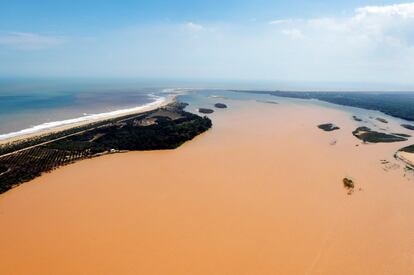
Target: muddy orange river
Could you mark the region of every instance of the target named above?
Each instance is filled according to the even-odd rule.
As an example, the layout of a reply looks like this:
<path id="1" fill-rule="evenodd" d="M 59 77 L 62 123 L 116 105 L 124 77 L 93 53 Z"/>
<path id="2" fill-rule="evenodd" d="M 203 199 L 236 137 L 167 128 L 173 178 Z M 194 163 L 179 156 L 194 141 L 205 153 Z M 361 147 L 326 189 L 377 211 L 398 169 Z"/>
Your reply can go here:
<path id="1" fill-rule="evenodd" d="M 228 102 L 230 109 L 216 111 L 212 116 L 214 128 L 176 150 L 117 154 L 79 162 L 52 172 L 14 189 L 0 196 L 0 274 L 414 274 L 414 179 L 404 171 L 402 163 L 393 159 L 394 152 L 408 143 L 377 144 L 365 145 L 350 134 L 356 126 L 351 114 L 344 111 L 308 104 L 283 103 L 278 105 L 255 102 Z M 337 132 L 322 132 L 316 125 L 333 121 L 342 128 Z M 355 180 L 355 192 L 349 196 L 341 181 L 345 176 Z M 387 165 L 381 164 L 380 160 L 389 160 Z"/>

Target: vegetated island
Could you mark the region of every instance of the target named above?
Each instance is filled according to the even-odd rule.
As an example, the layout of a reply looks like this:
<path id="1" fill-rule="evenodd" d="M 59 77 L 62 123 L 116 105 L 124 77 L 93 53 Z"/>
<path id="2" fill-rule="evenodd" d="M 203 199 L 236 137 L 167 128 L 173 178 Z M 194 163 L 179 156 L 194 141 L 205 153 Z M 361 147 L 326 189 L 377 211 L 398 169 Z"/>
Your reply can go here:
<path id="1" fill-rule="evenodd" d="M 216 103 L 214 106 L 217 108 L 222 109 L 227 108 L 227 105 L 222 103 Z"/>
<path id="2" fill-rule="evenodd" d="M 212 123 L 209 118 L 200 116 L 184 111 L 185 103 L 174 102 L 163 107 L 147 112 L 115 118 L 61 131 L 40 137 L 36 137 L 0 146 L 0 194 L 24 182 L 34 179 L 43 173 L 74 162 L 80 160 L 117 152 L 141 150 L 157 150 L 177 148 L 185 142 L 206 131 L 212 127 Z"/>
<path id="3" fill-rule="evenodd" d="M 355 185 L 352 179 L 348 178 L 344 178 L 343 180 L 343 184 L 344 186 L 348 191 L 348 195 L 351 195 L 353 193 Z"/>
<path id="4" fill-rule="evenodd" d="M 198 111 L 199 113 L 206 114 L 210 114 L 214 113 L 214 110 L 206 108 L 199 108 Z"/>
<path id="5" fill-rule="evenodd" d="M 354 115 L 353 117 L 354 121 L 360 122 L 364 121 L 362 119 Z"/>
<path id="6" fill-rule="evenodd" d="M 401 124 L 401 126 L 405 128 L 410 130 L 414 130 L 414 125 L 406 124 Z"/>
<path id="7" fill-rule="evenodd" d="M 335 104 L 360 108 L 380 111 L 388 115 L 389 115 L 411 121 L 414 121 L 414 92 L 316 92 L 272 91 L 255 91 L 233 90 L 233 92 L 251 93 L 260 94 L 266 94 L 281 97 L 304 99 L 315 99 Z"/>
<path id="8" fill-rule="evenodd" d="M 318 128 L 328 132 L 331 131 L 338 130 L 341 128 L 339 127 L 334 124 L 330 123 L 325 123 L 327 124 L 322 124 L 318 125 Z"/>
<path id="9" fill-rule="evenodd" d="M 275 105 L 280 104 L 278 102 L 269 100 L 256 100 L 256 102 L 270 104 L 274 104 Z"/>
<path id="10" fill-rule="evenodd" d="M 412 145 L 399 149 L 395 155 L 396 158 L 401 160 L 405 162 L 409 167 L 407 168 L 414 169 L 414 145 Z"/>
<path id="11" fill-rule="evenodd" d="M 386 124 L 389 122 L 387 120 L 383 118 L 377 117 L 376 120 Z"/>
<path id="12" fill-rule="evenodd" d="M 385 143 L 398 142 L 407 141 L 407 139 L 404 134 L 389 134 L 381 132 L 374 131 L 372 130 L 368 127 L 363 126 L 358 128 L 352 132 L 353 135 L 364 142 L 369 143 Z"/>

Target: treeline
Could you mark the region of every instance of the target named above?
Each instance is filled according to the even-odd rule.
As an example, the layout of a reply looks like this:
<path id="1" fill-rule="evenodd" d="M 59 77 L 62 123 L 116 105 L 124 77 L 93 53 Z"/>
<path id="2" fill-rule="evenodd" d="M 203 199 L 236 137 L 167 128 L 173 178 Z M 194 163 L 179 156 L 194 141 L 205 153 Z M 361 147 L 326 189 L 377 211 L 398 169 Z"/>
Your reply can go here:
<path id="1" fill-rule="evenodd" d="M 3 144 L 5 145 L 0 145 L 0 156 L 9 153 L 42 143 L 52 140 L 60 138 L 87 130 L 94 127 L 99 127 L 104 126 L 109 124 L 107 123 L 117 123 L 117 121 L 126 119 L 131 118 L 136 118 L 138 114 L 133 114 L 114 119 L 110 119 L 92 123 L 86 125 L 70 128 L 69 129 L 51 133 L 40 136 L 35 136 L 35 137 L 9 143 Z M 148 111 L 150 112 L 141 113 L 139 116 L 146 116 L 156 111 Z"/>
<path id="2" fill-rule="evenodd" d="M 405 147 L 399 150 L 400 151 L 406 152 L 409 153 L 414 153 L 414 145 L 410 145 L 410 146 Z"/>
<path id="3" fill-rule="evenodd" d="M 411 121 L 414 121 L 414 93 L 402 92 L 380 92 L 376 93 L 372 92 L 295 92 L 273 91 L 242 91 L 248 93 L 269 94 L 275 96 L 302 99 L 315 99 L 335 104 L 360 108 L 380 111 L 388 115 Z"/>
<path id="4" fill-rule="evenodd" d="M 83 132 L 42 145 L 8 155 L 0 158 L 0 194 L 17 185 L 35 178 L 43 173 L 79 160 L 93 157 L 108 153 L 129 150 L 151 150 L 172 149 L 176 148 L 185 142 L 206 131 L 212 126 L 211 120 L 206 117 L 202 117 L 183 111 L 185 105 L 179 104 L 173 104 L 166 107 L 170 112 L 174 112 L 177 118 L 155 116 L 151 118 L 157 120 L 154 124 L 147 126 L 140 126 L 135 122 L 148 118 L 158 110 L 138 115 L 133 115 L 106 121 L 97 125 L 95 124 L 83 127 Z M 60 134 L 48 136 L 53 140 Z M 64 130 L 66 134 L 72 132 Z"/>

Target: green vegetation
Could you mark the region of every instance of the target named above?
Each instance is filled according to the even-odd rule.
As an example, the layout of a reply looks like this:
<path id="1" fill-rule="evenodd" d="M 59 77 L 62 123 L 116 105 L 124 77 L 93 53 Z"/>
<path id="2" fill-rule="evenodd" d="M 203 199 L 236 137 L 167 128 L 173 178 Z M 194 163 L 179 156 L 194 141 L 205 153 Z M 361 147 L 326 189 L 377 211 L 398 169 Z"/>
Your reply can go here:
<path id="1" fill-rule="evenodd" d="M 343 180 L 343 184 L 345 188 L 349 189 L 353 189 L 355 186 L 353 180 L 348 178 L 344 178 Z"/>
<path id="2" fill-rule="evenodd" d="M 388 115 L 412 121 L 414 121 L 414 93 L 402 92 L 383 92 L 379 93 L 373 92 L 295 92 L 273 91 L 234 91 L 237 92 L 263 94 L 267 94 L 280 97 L 284 97 L 302 99 L 315 99 L 335 104 L 360 108 L 380 111 Z"/>
<path id="3" fill-rule="evenodd" d="M 410 153 L 414 153 L 414 145 L 410 145 L 410 146 L 405 147 L 399 150 L 400 151 Z"/>
<path id="4" fill-rule="evenodd" d="M 197 110 L 201 113 L 206 114 L 210 114 L 214 112 L 214 110 L 206 108 L 200 108 Z"/>
<path id="5" fill-rule="evenodd" d="M 52 140 L 57 139 L 73 134 L 79 133 L 83 131 L 87 130 L 93 127 L 99 127 L 107 124 L 112 121 L 117 121 L 116 120 L 106 120 L 77 127 L 74 127 L 67 130 L 61 131 L 55 133 L 51 133 L 43 136 L 38 136 L 31 138 L 26 139 L 22 141 L 15 142 L 3 145 L 0 146 L 0 156 L 5 154 L 14 152 L 18 150 L 37 145 Z M 129 115 L 121 118 L 126 119 L 129 117 L 134 117 L 137 115 Z"/>
<path id="6" fill-rule="evenodd" d="M 0 174 L 5 173 L 8 169 L 6 166 L 2 165 L 0 165 Z"/>
<path id="7" fill-rule="evenodd" d="M 362 122 L 363 120 L 360 118 L 354 115 L 353 118 L 354 120 L 358 122 Z"/>
<path id="8" fill-rule="evenodd" d="M 377 117 L 376 120 L 386 124 L 389 122 L 387 120 L 383 118 Z"/>
<path id="9" fill-rule="evenodd" d="M 319 128 L 325 131 L 332 131 L 340 129 L 341 128 L 331 123 L 326 123 L 328 124 L 324 124 L 318 125 L 318 129 Z"/>
<path id="10" fill-rule="evenodd" d="M 0 155 L 0 193 L 5 192 L 14 186 L 30 180 L 56 168 L 83 159 L 126 150 L 149 150 L 172 149 L 176 148 L 185 142 L 206 131 L 212 126 L 211 120 L 206 117 L 201 117 L 184 111 L 185 104 L 173 103 L 163 108 L 140 114 L 130 115 L 64 131 L 17 144 L 12 144 L 2 149 L 4 153 L 17 148 L 22 151 Z M 31 143 L 39 145 L 31 147 Z"/>
<path id="11" fill-rule="evenodd" d="M 275 101 L 261 100 L 256 100 L 257 102 L 262 103 L 272 104 L 276 105 L 279 104 L 279 103 Z"/>
<path id="12" fill-rule="evenodd" d="M 221 109 L 226 108 L 227 108 L 227 105 L 222 103 L 216 103 L 214 106 L 217 108 L 223 108 Z"/>
<path id="13" fill-rule="evenodd" d="M 363 142 L 374 143 L 384 143 L 397 142 L 406 141 L 407 139 L 408 138 L 402 136 L 405 134 L 390 134 L 374 131 L 367 127 L 363 126 L 364 127 L 359 127 L 355 130 L 352 132 L 354 136 L 363 141 Z"/>

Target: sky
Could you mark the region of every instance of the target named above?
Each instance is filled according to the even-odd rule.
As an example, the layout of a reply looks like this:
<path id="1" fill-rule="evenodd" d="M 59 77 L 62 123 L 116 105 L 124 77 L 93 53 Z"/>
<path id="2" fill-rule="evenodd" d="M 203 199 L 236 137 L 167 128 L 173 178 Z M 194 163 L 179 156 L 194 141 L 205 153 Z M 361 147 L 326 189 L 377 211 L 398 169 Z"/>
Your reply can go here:
<path id="1" fill-rule="evenodd" d="M 270 1 L 266 0 L 248 1 L 242 0 L 220 1 L 180 0 L 176 1 L 154 0 L 150 1 L 66 0 L 0 0 L 0 77 L 59 77 L 181 79 L 198 81 L 235 81 L 281 83 L 329 83 L 332 87 L 347 86 L 376 89 L 414 89 L 414 2 L 343 0 L 333 1 Z"/>

